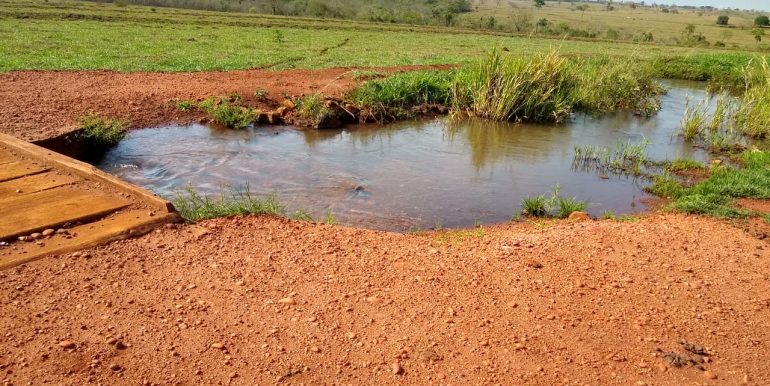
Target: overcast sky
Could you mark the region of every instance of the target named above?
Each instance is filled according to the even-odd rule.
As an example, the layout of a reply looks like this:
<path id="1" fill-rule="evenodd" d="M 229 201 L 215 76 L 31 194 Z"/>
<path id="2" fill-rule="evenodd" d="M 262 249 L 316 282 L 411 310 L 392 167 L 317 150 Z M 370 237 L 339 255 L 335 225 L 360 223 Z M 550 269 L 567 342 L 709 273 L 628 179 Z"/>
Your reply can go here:
<path id="1" fill-rule="evenodd" d="M 770 11 L 770 0 L 656 0 L 647 0 L 646 3 L 670 4 L 700 6 L 712 6 L 720 8 L 725 8 L 758 9 Z"/>

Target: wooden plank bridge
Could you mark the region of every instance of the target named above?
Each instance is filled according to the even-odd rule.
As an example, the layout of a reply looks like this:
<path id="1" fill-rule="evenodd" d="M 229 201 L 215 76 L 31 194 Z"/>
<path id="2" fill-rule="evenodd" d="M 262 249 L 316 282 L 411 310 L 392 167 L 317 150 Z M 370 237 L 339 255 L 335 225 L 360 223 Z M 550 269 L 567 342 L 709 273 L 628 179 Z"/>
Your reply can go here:
<path id="1" fill-rule="evenodd" d="M 170 203 L 145 190 L 125 182 L 90 165 L 23 141 L 11 136 L 0 133 L 0 270 L 5 269 L 49 255 L 67 253 L 105 243 L 109 241 L 143 234 L 162 224 L 178 220 L 178 216 Z"/>

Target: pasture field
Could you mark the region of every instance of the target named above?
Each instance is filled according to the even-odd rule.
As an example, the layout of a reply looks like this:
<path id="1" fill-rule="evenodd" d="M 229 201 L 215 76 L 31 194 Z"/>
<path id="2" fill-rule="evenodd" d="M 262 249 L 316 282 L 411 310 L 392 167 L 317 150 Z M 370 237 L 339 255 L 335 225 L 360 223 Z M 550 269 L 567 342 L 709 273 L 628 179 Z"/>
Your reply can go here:
<path id="1" fill-rule="evenodd" d="M 502 48 L 516 54 L 526 55 L 554 50 L 566 55 L 586 54 L 633 55 L 643 58 L 722 51 L 700 47 L 683 47 L 653 43 L 642 43 L 517 36 L 508 33 L 432 26 L 420 26 L 341 20 L 288 17 L 245 13 L 231 13 L 70 1 L 31 1 L 1 0 L 0 5 L 0 71 L 25 70 L 82 70 L 105 69 L 124 71 L 189 71 L 226 70 L 250 68 L 279 69 L 301 68 L 310 69 L 344 66 L 384 66 L 426 64 L 461 64 L 482 56 L 492 48 Z"/>

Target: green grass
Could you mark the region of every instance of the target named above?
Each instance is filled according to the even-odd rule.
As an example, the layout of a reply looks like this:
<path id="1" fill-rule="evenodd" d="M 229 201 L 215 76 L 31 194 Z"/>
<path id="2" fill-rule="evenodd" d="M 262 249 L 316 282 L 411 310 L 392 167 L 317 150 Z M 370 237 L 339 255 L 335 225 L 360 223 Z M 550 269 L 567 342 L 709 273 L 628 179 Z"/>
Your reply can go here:
<path id="1" fill-rule="evenodd" d="M 329 113 L 329 109 L 326 107 L 324 99 L 322 95 L 317 93 L 302 97 L 295 102 L 297 111 L 300 118 L 309 122 L 311 127 L 317 124 Z"/>
<path id="2" fill-rule="evenodd" d="M 225 127 L 233 129 L 244 129 L 256 121 L 258 117 L 258 112 L 251 108 L 239 105 L 240 97 L 235 95 L 228 99 L 212 97 L 196 105 L 211 117 L 214 122 Z"/>
<path id="3" fill-rule="evenodd" d="M 627 57 L 613 57 L 605 56 L 577 59 L 573 66 L 573 71 L 578 79 L 579 86 L 573 91 L 576 109 L 589 113 L 596 114 L 611 112 L 622 109 L 635 110 L 642 115 L 651 115 L 659 109 L 659 103 L 658 96 L 665 92 L 655 79 L 652 67 L 647 63 L 640 60 L 635 53 Z"/>
<path id="4" fill-rule="evenodd" d="M 744 87 L 745 83 L 744 69 L 752 63 L 758 56 L 757 54 L 738 52 L 715 52 L 713 53 L 696 53 L 691 55 L 661 56 L 653 61 L 653 71 L 656 76 L 662 78 L 708 81 L 717 88 L 724 87 L 735 90 Z"/>
<path id="5" fill-rule="evenodd" d="M 186 221 L 193 222 L 214 218 L 250 214 L 268 214 L 281 216 L 285 215 L 285 208 L 272 196 L 261 198 L 252 196 L 248 189 L 241 191 L 232 191 L 228 193 L 223 192 L 215 197 L 198 193 L 193 188 L 189 188 L 179 193 L 172 201 L 177 211 Z"/>
<path id="6" fill-rule="evenodd" d="M 692 104 L 692 100 L 688 98 L 686 102 L 686 106 L 681 123 L 681 133 L 685 140 L 689 141 L 693 141 L 702 135 L 707 120 L 706 113 L 707 108 L 704 101 L 702 101 L 695 105 Z"/>
<path id="7" fill-rule="evenodd" d="M 409 108 L 423 104 L 436 104 L 445 105 L 449 103 L 452 72 L 444 71 L 412 71 L 395 74 L 382 79 L 370 80 L 351 91 L 347 97 L 351 102 L 362 110 L 363 118 L 372 118 L 378 121 L 384 121 L 411 116 Z"/>
<path id="8" fill-rule="evenodd" d="M 763 138 L 770 137 L 770 66 L 765 58 L 762 58 L 753 69 L 747 69 L 747 82 L 747 88 L 738 105 L 734 118 L 736 129 L 745 135 L 756 138 Z"/>
<path id="9" fill-rule="evenodd" d="M 125 132 L 126 122 L 119 119 L 106 119 L 94 114 L 89 114 L 80 118 L 80 139 L 84 140 L 93 146 L 99 149 L 105 149 L 116 145 L 125 137 Z"/>
<path id="10" fill-rule="evenodd" d="M 572 93 L 576 80 L 569 71 L 568 59 L 553 52 L 524 59 L 505 54 L 499 50 L 492 50 L 486 59 L 458 70 L 452 85 L 452 105 L 454 110 L 458 112 L 462 111 L 475 116 L 498 121 L 561 122 L 571 113 L 573 101 Z"/>
<path id="11" fill-rule="evenodd" d="M 691 213 L 705 214 L 720 217 L 744 217 L 750 215 L 749 211 L 735 208 L 733 204 L 735 199 L 744 198 L 770 199 L 770 152 L 754 150 L 742 152 L 740 159 L 744 168 L 734 168 L 723 166 L 713 168 L 709 178 L 690 187 L 685 187 L 671 177 L 666 175 L 656 177 L 652 186 L 646 189 L 652 193 L 660 196 L 673 198 L 671 207 L 684 212 Z"/>
<path id="12" fill-rule="evenodd" d="M 523 214 L 529 217 L 536 217 L 534 218 L 546 217 L 567 218 L 572 213 L 578 211 L 585 211 L 588 207 L 588 202 L 581 201 L 574 197 L 562 197 L 560 194 L 560 187 L 558 185 L 554 186 L 550 199 L 544 195 L 532 197 L 525 197 L 522 201 L 521 205 Z"/>
<path id="13" fill-rule="evenodd" d="M 649 141 L 647 138 L 637 144 L 630 141 L 616 143 L 613 147 L 602 147 L 590 145 L 586 145 L 582 147 L 576 146 L 574 149 L 573 168 L 584 170 L 595 170 L 604 173 L 610 172 L 622 174 L 640 175 L 643 167 L 647 163 L 646 152 Z"/>
<path id="14" fill-rule="evenodd" d="M 565 55 L 601 55 L 624 56 L 636 51 L 643 59 L 682 53 L 704 53 L 705 49 L 629 43 L 535 38 L 505 35 L 494 31 L 470 31 L 465 29 L 354 21 L 170 9 L 135 6 L 118 7 L 114 5 L 73 1 L 0 0 L 0 72 L 14 70 L 67 70 L 108 69 L 122 71 L 185 71 L 226 70 L 250 68 L 284 69 L 291 68 L 324 68 L 340 66 L 382 66 L 428 64 L 457 64 L 471 62 L 482 57 L 493 47 L 504 47 L 522 57 L 555 50 Z M 276 29 L 281 30 L 282 40 L 276 41 Z"/>
<path id="15" fill-rule="evenodd" d="M 698 161 L 691 159 L 685 159 L 680 158 L 670 161 L 667 166 L 667 169 L 674 172 L 678 172 L 688 170 L 702 169 L 705 168 L 704 164 Z"/>

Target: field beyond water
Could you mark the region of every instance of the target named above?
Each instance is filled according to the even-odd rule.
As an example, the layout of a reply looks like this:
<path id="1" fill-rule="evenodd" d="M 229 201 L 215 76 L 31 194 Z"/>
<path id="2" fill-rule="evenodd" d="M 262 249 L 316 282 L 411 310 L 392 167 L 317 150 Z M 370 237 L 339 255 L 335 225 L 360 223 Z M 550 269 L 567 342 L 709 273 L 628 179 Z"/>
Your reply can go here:
<path id="1" fill-rule="evenodd" d="M 493 48 L 505 48 L 518 55 L 527 55 L 555 50 L 563 54 L 635 55 L 641 58 L 650 58 L 660 55 L 684 55 L 694 53 L 719 51 L 656 44 L 513 36 L 507 33 L 429 26 L 419 26 L 339 20 L 283 17 L 257 14 L 212 12 L 58 0 L 44 1 L 0 0 L 0 71 L 21 70 L 88 70 L 105 69 L 123 71 L 196 71 L 256 68 L 271 69 L 415 65 L 464 63 L 482 56 Z"/>

